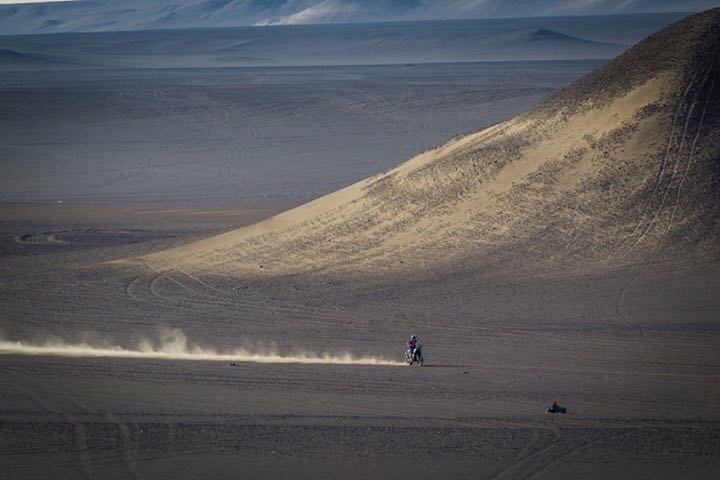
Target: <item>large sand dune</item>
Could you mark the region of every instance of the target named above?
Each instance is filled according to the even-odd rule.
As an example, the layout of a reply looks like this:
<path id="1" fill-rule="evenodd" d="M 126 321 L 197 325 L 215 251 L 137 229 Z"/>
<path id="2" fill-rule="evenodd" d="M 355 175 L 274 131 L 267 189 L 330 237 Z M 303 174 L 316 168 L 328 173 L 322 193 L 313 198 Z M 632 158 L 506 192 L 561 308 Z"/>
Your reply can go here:
<path id="1" fill-rule="evenodd" d="M 491 267 L 609 266 L 649 259 L 671 247 L 685 253 L 717 248 L 718 114 L 720 106 L 717 99 L 720 41 L 720 9 L 688 18 L 657 33 L 597 71 L 520 116 L 478 132 L 460 136 L 415 157 L 397 167 L 258 224 L 175 249 L 142 257 L 141 261 L 157 269 L 179 269 L 224 275 L 269 276 L 330 273 L 367 276 L 456 270 L 459 265 L 481 270 Z"/>

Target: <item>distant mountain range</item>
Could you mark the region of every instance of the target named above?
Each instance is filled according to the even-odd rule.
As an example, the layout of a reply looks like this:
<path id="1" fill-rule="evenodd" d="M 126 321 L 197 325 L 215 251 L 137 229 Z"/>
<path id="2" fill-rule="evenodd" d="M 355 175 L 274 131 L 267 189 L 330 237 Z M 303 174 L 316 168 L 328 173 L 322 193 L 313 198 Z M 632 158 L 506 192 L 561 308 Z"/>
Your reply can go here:
<path id="1" fill-rule="evenodd" d="M 364 65 L 500 61 L 566 60 L 609 59 L 625 50 L 629 44 L 676 19 L 677 13 L 615 16 L 425 21 L 361 24 L 341 24 L 276 26 L 271 28 L 239 27 L 142 31 L 96 32 L 0 36 L 0 69 L 19 70 L 42 68 L 98 68 L 137 67 L 141 68 Z"/>
<path id="2" fill-rule="evenodd" d="M 686 12 L 697 11 L 720 5 L 720 0 L 393 0 L 78 0 L 63 2 L 0 5 L 0 34 L 8 35 L 17 34 L 133 30 L 178 29 L 188 28 L 333 23 L 483 18 L 618 14 L 664 12 Z"/>

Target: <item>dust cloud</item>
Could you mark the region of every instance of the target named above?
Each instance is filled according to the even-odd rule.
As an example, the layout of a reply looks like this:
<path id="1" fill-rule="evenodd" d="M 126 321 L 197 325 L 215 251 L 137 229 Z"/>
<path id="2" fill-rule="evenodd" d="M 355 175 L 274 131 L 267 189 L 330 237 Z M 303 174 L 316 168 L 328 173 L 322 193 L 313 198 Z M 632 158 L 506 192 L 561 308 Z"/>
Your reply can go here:
<path id="1" fill-rule="evenodd" d="M 399 365 L 399 362 L 376 357 L 355 356 L 349 353 L 335 354 L 306 352 L 302 351 L 289 354 L 280 354 L 275 346 L 244 347 L 231 350 L 222 350 L 196 345 L 189 341 L 185 333 L 179 329 L 161 329 L 157 338 L 147 338 L 140 341 L 134 349 L 114 344 L 96 335 L 92 335 L 90 339 L 74 342 L 54 338 L 41 341 L 8 340 L 0 336 L 0 355 L 22 355 L 80 357 L 100 357 L 177 360 L 271 363 L 284 364 L 291 363 L 314 364 L 380 365 Z"/>

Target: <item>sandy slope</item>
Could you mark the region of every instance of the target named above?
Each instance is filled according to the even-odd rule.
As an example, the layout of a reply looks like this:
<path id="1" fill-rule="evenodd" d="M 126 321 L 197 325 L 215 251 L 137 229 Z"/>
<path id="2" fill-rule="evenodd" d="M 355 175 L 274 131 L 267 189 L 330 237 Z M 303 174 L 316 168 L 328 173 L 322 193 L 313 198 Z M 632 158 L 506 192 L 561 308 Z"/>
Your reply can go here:
<path id="1" fill-rule="evenodd" d="M 657 33 L 618 58 L 527 113 L 487 129 L 453 139 L 438 148 L 423 153 L 397 167 L 258 224 L 175 249 L 143 257 L 140 261 L 158 269 L 180 269 L 224 275 L 279 276 L 298 273 L 341 273 L 367 276 L 453 270 L 459 263 L 485 269 L 492 262 L 515 268 L 617 265 L 655 256 L 662 247 L 676 247 L 684 251 L 716 247 L 718 96 L 720 9 L 692 16 Z"/>

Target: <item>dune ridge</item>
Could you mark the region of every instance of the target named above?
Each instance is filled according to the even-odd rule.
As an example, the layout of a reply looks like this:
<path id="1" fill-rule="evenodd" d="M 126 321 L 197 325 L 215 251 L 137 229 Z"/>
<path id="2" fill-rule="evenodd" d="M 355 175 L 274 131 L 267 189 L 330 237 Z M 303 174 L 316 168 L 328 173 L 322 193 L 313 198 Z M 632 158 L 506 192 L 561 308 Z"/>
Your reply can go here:
<path id="1" fill-rule="evenodd" d="M 366 277 L 452 270 L 459 265 L 473 270 L 512 268 L 542 269 L 575 267 L 604 268 L 655 259 L 663 252 L 681 256 L 702 251 L 717 252 L 720 104 L 717 97 L 720 43 L 720 9 L 713 9 L 687 18 L 656 33 L 595 72 L 573 84 L 526 113 L 489 128 L 455 138 L 392 169 L 257 224 L 177 248 L 130 260 L 159 270 L 174 269 L 228 276 L 271 276 L 337 274 Z"/>

